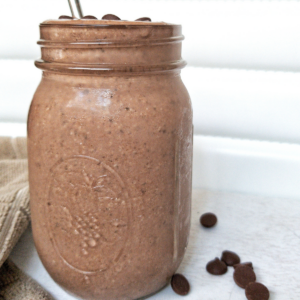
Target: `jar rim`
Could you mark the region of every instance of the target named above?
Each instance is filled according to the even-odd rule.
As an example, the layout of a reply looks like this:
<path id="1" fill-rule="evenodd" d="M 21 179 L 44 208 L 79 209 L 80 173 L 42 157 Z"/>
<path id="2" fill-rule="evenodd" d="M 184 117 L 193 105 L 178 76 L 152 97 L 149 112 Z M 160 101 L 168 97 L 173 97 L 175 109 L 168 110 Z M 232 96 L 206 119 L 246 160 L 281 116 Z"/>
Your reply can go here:
<path id="1" fill-rule="evenodd" d="M 139 27 L 144 27 L 142 28 L 149 27 L 181 27 L 181 25 L 177 24 L 162 22 L 154 22 L 136 21 L 114 20 L 101 20 L 79 19 L 60 19 L 58 20 L 47 20 L 41 23 L 40 22 L 40 27 L 58 26 L 59 27 L 82 27 L 107 28 L 111 27 L 112 28 L 118 28 Z"/>

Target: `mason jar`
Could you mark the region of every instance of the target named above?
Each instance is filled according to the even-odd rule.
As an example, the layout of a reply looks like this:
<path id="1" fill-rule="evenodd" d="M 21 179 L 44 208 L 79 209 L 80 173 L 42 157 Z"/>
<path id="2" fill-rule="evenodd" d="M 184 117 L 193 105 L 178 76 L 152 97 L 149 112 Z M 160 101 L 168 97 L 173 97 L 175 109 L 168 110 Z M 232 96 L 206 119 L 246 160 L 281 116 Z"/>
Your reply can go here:
<path id="1" fill-rule="evenodd" d="M 40 24 L 41 59 L 36 61 L 36 66 L 44 72 L 31 104 L 28 119 L 28 144 L 30 193 L 33 235 L 37 251 L 43 264 L 51 276 L 62 288 L 83 299 L 135 299 L 155 293 L 166 285 L 182 261 L 188 241 L 190 225 L 192 158 L 192 111 L 190 98 L 180 76 L 180 70 L 186 65 L 181 56 L 181 45 L 183 38 L 180 25 L 162 23 L 85 20 L 51 20 Z"/>

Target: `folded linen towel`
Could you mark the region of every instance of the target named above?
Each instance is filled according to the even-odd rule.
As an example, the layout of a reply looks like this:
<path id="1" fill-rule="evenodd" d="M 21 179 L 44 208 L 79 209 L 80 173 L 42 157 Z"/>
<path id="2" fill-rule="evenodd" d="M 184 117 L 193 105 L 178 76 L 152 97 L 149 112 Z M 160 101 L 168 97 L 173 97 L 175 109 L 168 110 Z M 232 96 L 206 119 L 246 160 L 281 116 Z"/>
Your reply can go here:
<path id="1" fill-rule="evenodd" d="M 0 299 L 11 300 L 48 300 L 53 299 L 47 292 L 32 279 L 15 266 L 16 265 L 9 259 L 5 261 L 0 270 Z"/>
<path id="2" fill-rule="evenodd" d="M 26 138 L 20 138 L 0 137 L 0 268 L 0 299 L 11 300 L 26 299 L 30 300 L 53 299 L 40 286 L 17 268 L 12 262 L 7 259 L 11 251 L 30 222 L 29 197 L 27 154 Z"/>
<path id="3" fill-rule="evenodd" d="M 28 225 L 30 220 L 29 201 L 28 174 L 27 162 L 26 139 L 24 138 L 14 138 L 4 137 L 0 139 L 0 266 L 4 263 L 16 243 Z"/>

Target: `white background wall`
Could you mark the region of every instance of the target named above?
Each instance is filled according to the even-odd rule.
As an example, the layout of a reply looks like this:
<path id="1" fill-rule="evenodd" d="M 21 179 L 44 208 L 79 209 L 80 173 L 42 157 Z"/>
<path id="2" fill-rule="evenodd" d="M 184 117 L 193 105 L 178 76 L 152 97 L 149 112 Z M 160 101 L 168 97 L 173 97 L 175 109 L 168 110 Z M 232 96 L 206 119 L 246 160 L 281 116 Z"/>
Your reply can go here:
<path id="1" fill-rule="evenodd" d="M 100 18 L 107 13 L 115 13 L 124 19 L 133 20 L 142 16 L 149 16 L 154 20 L 181 23 L 186 39 L 183 44 L 183 56 L 188 62 L 188 66 L 203 67 L 183 70 L 183 78 L 190 92 L 194 108 L 195 134 L 230 136 L 244 138 L 274 140 L 289 142 L 300 142 L 300 100 L 299 78 L 300 62 L 300 1 L 257 1 L 253 0 L 235 1 L 167 0 L 112 0 L 108 1 L 94 0 L 82 0 L 84 14 L 92 14 Z M 55 18 L 62 14 L 70 14 L 67 0 L 53 0 L 49 1 L 33 0 L 0 1 L 0 9 L 3 13 L 0 19 L 0 59 L 25 59 L 31 62 L 1 61 L 0 84 L 0 120 L 25 122 L 28 108 L 32 95 L 39 81 L 40 73 L 32 64 L 32 60 L 39 57 L 40 50 L 36 43 L 39 37 L 38 24 L 46 19 Z M 257 70 L 250 72 L 244 70 Z"/>
<path id="2" fill-rule="evenodd" d="M 142 16 L 149 16 L 154 20 L 181 23 L 186 39 L 183 43 L 183 57 L 193 69 L 189 68 L 183 71 L 183 78 L 190 92 L 194 108 L 195 134 L 230 136 L 244 138 L 274 140 L 289 142 L 300 142 L 300 97 L 299 80 L 300 62 L 300 1 L 281 1 L 253 0 L 227 1 L 213 0 L 209 1 L 195 0 L 81 0 L 84 13 L 94 15 L 100 18 L 107 13 L 118 14 L 122 19 L 133 20 Z M 0 20 L 0 121 L 26 122 L 28 107 L 33 93 L 39 81 L 40 73 L 31 62 L 40 56 L 40 50 L 36 43 L 39 38 L 38 24 L 46 19 L 55 18 L 63 14 L 70 14 L 67 0 L 16 0 L 12 1 L 0 1 L 0 10 L 2 14 Z M 28 62 L 7 61 L 7 59 L 22 59 Z"/>
<path id="3" fill-rule="evenodd" d="M 81 0 L 84 14 L 92 14 L 100 18 L 107 13 L 113 13 L 119 15 L 122 19 L 133 20 L 142 16 L 150 16 L 153 20 L 170 22 L 182 24 L 186 39 L 184 43 L 183 54 L 188 63 L 194 66 L 240 68 L 296 71 L 300 70 L 300 5 L 299 1 L 242 0 L 238 1 L 230 0 L 213 0 L 207 1 L 197 0 Z M 39 56 L 39 50 L 36 44 L 38 37 L 38 23 L 51 18 L 56 18 L 63 14 L 70 14 L 67 0 L 21 0 L 7 1 L 1 0 L 0 5 L 1 16 L 0 23 L 0 46 L 0 58 L 19 58 L 34 59 Z"/>

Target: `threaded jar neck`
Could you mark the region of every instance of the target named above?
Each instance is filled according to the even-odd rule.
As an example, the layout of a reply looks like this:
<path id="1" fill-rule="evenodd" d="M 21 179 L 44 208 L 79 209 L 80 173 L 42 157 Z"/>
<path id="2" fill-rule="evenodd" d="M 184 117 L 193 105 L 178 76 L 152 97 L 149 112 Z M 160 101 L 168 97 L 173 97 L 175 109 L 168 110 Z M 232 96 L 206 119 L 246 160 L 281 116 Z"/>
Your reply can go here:
<path id="1" fill-rule="evenodd" d="M 41 59 L 36 61 L 36 66 L 45 71 L 60 73 L 85 74 L 102 74 L 114 72 L 138 73 L 159 72 L 165 72 L 183 68 L 185 64 L 181 57 L 181 45 L 184 38 L 182 34 L 180 25 L 162 23 L 115 21 L 81 20 L 58 20 L 43 22 L 40 26 L 40 39 L 38 43 L 41 47 Z"/>

